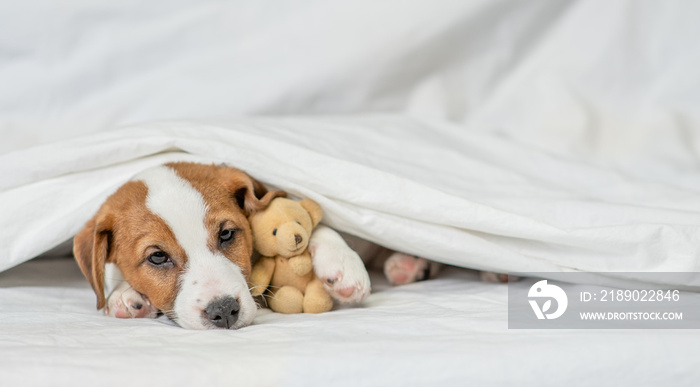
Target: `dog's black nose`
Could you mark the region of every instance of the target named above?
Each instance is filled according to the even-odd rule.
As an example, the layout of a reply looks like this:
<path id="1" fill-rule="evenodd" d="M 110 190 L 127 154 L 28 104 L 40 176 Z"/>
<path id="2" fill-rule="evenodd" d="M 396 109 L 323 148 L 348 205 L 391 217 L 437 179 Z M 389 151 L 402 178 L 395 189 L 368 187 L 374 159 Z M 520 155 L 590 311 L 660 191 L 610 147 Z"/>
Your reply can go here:
<path id="1" fill-rule="evenodd" d="M 217 298 L 209 304 L 205 310 L 207 317 L 212 323 L 218 327 L 227 329 L 234 325 L 238 318 L 239 306 L 238 302 L 232 297 Z"/>

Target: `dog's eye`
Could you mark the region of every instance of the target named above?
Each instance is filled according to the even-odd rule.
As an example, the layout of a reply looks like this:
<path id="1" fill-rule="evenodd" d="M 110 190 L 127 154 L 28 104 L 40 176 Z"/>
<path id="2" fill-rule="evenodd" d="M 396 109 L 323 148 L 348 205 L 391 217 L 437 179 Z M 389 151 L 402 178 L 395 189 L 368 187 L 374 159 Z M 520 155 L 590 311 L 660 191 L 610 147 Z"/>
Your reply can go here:
<path id="1" fill-rule="evenodd" d="M 234 239 L 235 235 L 238 230 L 236 229 L 224 229 L 226 230 L 222 230 L 219 236 L 219 241 L 221 246 L 224 247 L 228 244 Z"/>
<path id="2" fill-rule="evenodd" d="M 274 229 L 272 233 L 273 236 L 276 236 L 277 232 L 277 229 Z"/>
<path id="3" fill-rule="evenodd" d="M 147 257 L 148 262 L 152 264 L 152 265 L 159 266 L 164 264 L 170 262 L 170 258 L 169 257 L 165 252 L 161 251 L 157 251 Z"/>

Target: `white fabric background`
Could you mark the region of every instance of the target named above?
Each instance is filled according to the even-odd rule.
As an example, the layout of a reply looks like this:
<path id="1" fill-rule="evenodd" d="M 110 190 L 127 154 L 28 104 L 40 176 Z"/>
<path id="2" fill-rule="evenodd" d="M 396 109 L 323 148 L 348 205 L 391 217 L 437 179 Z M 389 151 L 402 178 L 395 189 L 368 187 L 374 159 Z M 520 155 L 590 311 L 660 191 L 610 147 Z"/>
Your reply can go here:
<path id="1" fill-rule="evenodd" d="M 71 237 L 111 191 L 139 169 L 168 160 L 229 161 L 267 182 L 322 201 L 329 224 L 384 244 L 463 266 L 503 270 L 697 270 L 700 119 L 699 3 L 691 1 L 651 1 L 383 0 L 278 2 L 29 0 L 0 2 L 0 271 L 20 263 Z M 442 280 L 389 289 L 378 286 L 363 307 L 316 316 L 259 316 L 254 327 L 236 332 L 187 332 L 156 321 L 107 319 L 91 311 L 92 295 L 69 261 L 31 262 L 0 274 L 0 369 L 8 384 L 143 385 L 227 380 L 232 384 L 357 384 L 370 385 L 456 383 L 488 384 L 691 385 L 698 379 L 696 334 L 692 331 L 516 332 L 505 329 L 505 287 L 476 283 L 473 275 L 453 270 Z M 301 165 L 297 170 L 288 165 L 291 157 Z"/>
<path id="2" fill-rule="evenodd" d="M 700 5 L 693 1 L 656 2 L 652 0 L 590 1 L 439 1 L 360 0 L 349 3 L 308 0 L 294 5 L 239 1 L 125 1 L 115 2 L 32 0 L 0 3 L 0 59 L 0 131 L 2 152 L 121 125 L 155 120 L 228 118 L 242 115 L 319 114 L 365 114 L 369 112 L 399 112 L 426 118 L 439 118 L 461 123 L 470 130 L 494 132 L 554 152 L 588 157 L 647 176 L 690 185 L 698 154 L 697 111 L 700 54 L 693 46 L 700 34 L 696 18 Z"/>

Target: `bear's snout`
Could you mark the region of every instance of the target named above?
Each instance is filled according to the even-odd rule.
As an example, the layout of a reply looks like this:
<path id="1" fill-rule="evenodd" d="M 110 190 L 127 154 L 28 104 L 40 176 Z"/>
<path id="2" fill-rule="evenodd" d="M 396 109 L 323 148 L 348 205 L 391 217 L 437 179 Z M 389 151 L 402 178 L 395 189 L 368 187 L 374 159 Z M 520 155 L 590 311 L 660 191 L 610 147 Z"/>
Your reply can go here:
<path id="1" fill-rule="evenodd" d="M 302 252 L 305 250 L 308 244 L 308 233 L 302 226 L 295 222 L 290 222 L 278 227 L 276 236 L 277 240 L 278 250 L 280 255 L 290 257 Z"/>

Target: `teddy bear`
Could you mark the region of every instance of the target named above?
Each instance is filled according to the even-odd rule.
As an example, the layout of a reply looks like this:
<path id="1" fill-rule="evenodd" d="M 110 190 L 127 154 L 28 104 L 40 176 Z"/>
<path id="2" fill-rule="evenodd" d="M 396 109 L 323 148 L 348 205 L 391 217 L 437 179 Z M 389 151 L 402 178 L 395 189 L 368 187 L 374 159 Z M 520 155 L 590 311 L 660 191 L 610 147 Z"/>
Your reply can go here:
<path id="1" fill-rule="evenodd" d="M 255 250 L 263 255 L 253 267 L 249 282 L 253 297 L 266 293 L 269 307 L 275 312 L 284 313 L 319 313 L 329 311 L 333 305 L 333 300 L 323 287 L 323 283 L 314 275 L 311 256 L 307 249 L 311 234 L 322 218 L 322 211 L 319 205 L 309 198 L 299 201 L 279 197 L 272 200 L 266 209 L 254 213 L 249 217 Z"/>

